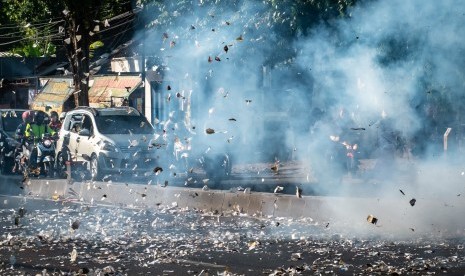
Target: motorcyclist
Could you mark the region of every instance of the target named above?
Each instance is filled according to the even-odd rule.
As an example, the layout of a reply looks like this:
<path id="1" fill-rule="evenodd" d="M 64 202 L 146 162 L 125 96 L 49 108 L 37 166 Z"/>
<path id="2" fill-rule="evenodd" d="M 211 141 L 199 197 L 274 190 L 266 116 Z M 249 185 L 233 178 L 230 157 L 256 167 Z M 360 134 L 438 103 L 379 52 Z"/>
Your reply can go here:
<path id="1" fill-rule="evenodd" d="M 33 118 L 33 112 L 29 110 L 22 113 L 22 122 L 17 128 L 15 132 L 15 139 L 20 143 L 19 147 L 15 148 L 14 154 L 15 158 L 16 158 L 21 150 L 24 143 L 25 133 L 27 125 L 32 122 Z M 18 169 L 18 165 L 16 161 L 13 168 L 13 172 L 14 172 Z"/>
<path id="2" fill-rule="evenodd" d="M 44 134 L 48 133 L 54 136 L 56 133 L 50 126 L 44 123 L 45 117 L 45 113 L 41 111 L 34 111 L 34 119 L 32 123 L 27 124 L 25 134 L 25 138 L 33 140 L 34 144 L 31 153 L 29 166 L 31 171 L 37 171 L 37 157 L 38 153 L 37 144 L 42 138 Z"/>
<path id="3" fill-rule="evenodd" d="M 50 122 L 49 124 L 50 128 L 56 132 L 58 132 L 61 127 L 62 124 L 60 120 L 59 119 L 58 113 L 56 111 L 52 111 L 50 114 Z"/>

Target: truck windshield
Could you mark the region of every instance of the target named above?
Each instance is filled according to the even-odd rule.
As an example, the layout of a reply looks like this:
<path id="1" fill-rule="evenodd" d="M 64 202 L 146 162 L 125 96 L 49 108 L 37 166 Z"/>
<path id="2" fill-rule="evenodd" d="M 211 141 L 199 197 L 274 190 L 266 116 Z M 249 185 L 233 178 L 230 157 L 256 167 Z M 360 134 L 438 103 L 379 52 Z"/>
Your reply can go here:
<path id="1" fill-rule="evenodd" d="M 98 116 L 95 118 L 98 131 L 103 134 L 150 134 L 154 133 L 154 129 L 144 116 L 118 115 L 108 115 L 104 116 Z"/>

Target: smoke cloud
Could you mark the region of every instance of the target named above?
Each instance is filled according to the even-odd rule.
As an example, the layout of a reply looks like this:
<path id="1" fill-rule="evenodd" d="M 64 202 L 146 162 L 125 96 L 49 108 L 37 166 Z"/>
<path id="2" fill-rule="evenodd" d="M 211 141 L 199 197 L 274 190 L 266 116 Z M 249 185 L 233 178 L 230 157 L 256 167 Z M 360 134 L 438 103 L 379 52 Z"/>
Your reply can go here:
<path id="1" fill-rule="evenodd" d="M 399 188 L 407 189 L 418 198 L 434 195 L 448 187 L 453 190 L 441 196 L 455 196 L 461 192 L 456 184 L 462 175 L 458 167 L 462 125 L 464 74 L 465 6 L 455 1 L 391 1 L 361 1 L 349 10 L 349 16 L 316 25 L 312 29 L 283 45 L 282 34 L 275 32 L 277 25 L 287 23 L 274 21 L 275 15 L 267 5 L 254 1 L 236 1 L 215 5 L 202 1 L 194 2 L 189 10 L 180 10 L 178 5 L 165 6 L 156 11 L 168 18 L 170 23 L 165 30 L 157 29 L 146 34 L 147 50 L 160 57 L 160 62 L 165 66 L 164 80 L 171 83 L 170 88 L 162 87 L 164 95 L 183 95 L 173 101 L 181 101 L 176 109 L 171 104 L 166 107 L 162 124 L 169 120 L 173 110 L 185 123 L 167 131 L 185 141 L 191 136 L 198 151 L 230 152 L 236 162 L 288 160 L 292 159 L 310 165 L 319 183 L 303 185 L 304 192 L 317 189 L 321 192 L 351 192 L 342 183 L 349 173 L 346 167 L 355 166 L 351 176 L 365 179 L 375 195 L 400 196 Z M 447 157 L 443 150 L 443 135 L 448 127 L 453 128 L 449 137 Z M 438 169 L 443 177 L 453 177 L 451 184 L 430 172 Z M 190 101 L 191 117 L 178 107 L 186 105 L 186 101 Z M 366 173 L 360 173 L 358 160 L 373 160 L 362 164 L 367 168 Z M 280 63 L 269 63 L 276 56 L 284 57 Z M 204 132 L 208 128 L 214 130 L 213 134 Z M 347 157 L 347 153 L 355 155 L 353 160 Z"/>

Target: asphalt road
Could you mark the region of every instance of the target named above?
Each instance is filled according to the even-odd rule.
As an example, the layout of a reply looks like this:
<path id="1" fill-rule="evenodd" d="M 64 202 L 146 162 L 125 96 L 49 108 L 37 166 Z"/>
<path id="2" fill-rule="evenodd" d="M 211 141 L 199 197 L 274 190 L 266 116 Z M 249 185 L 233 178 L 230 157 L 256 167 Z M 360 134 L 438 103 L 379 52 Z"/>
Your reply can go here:
<path id="1" fill-rule="evenodd" d="M 339 275 L 368 274 L 409 274 L 446 273 L 456 275 L 465 273 L 465 240 L 459 236 L 442 236 L 437 233 L 416 237 L 414 231 L 409 238 L 398 239 L 393 237 L 357 234 L 323 221 L 315 221 L 311 219 L 259 218 L 236 213 L 226 214 L 202 213 L 198 211 L 171 207 L 162 207 L 152 210 L 124 209 L 113 206 L 93 205 L 59 201 L 38 200 L 22 197 L 2 196 L 0 200 L 0 275 L 79 275 L 79 273 L 91 275 L 296 275 L 332 274 Z M 74 248 L 77 257 L 71 259 Z"/>

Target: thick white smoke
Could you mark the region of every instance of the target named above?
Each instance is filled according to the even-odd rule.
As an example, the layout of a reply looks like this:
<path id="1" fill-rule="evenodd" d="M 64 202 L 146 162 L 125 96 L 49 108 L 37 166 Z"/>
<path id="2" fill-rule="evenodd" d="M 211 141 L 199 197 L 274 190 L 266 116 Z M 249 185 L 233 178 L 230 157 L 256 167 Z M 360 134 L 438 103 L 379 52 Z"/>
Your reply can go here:
<path id="1" fill-rule="evenodd" d="M 378 159 L 375 167 L 366 178 L 373 178 L 385 182 L 396 182 L 406 170 L 410 182 L 417 177 L 423 160 L 439 160 L 443 155 L 443 134 L 449 126 L 453 128 L 449 140 L 449 157 L 459 150 L 459 145 L 464 79 L 462 69 L 465 62 L 464 41 L 465 6 L 456 1 L 361 1 L 349 11 L 350 16 L 314 26 L 306 35 L 300 36 L 283 47 L 282 33 L 275 32 L 277 25 L 285 23 L 274 20 L 275 16 L 263 2 L 235 1 L 214 5 L 206 1 L 194 2 L 189 9 L 180 9 L 181 5 L 172 3 L 152 12 L 161 14 L 169 23 L 146 33 L 145 44 L 149 55 L 157 55 L 167 68 L 164 73 L 166 83 L 170 83 L 170 91 L 165 86 L 160 88 L 163 95 L 190 95 L 192 115 L 184 132 L 177 128 L 167 128 L 169 132 L 182 138 L 191 137 L 202 142 L 201 151 L 210 147 L 215 150 L 233 152 L 236 162 L 246 162 L 261 158 L 273 163 L 275 155 L 279 159 L 293 158 L 310 163 L 323 189 L 339 189 L 340 179 L 346 174 L 347 152 L 342 142 L 359 145 L 353 154 L 360 159 Z M 268 64 L 276 56 L 288 56 L 276 64 Z M 205 128 L 215 129 L 216 134 L 205 134 Z M 167 110 L 182 113 L 168 105 Z"/>

